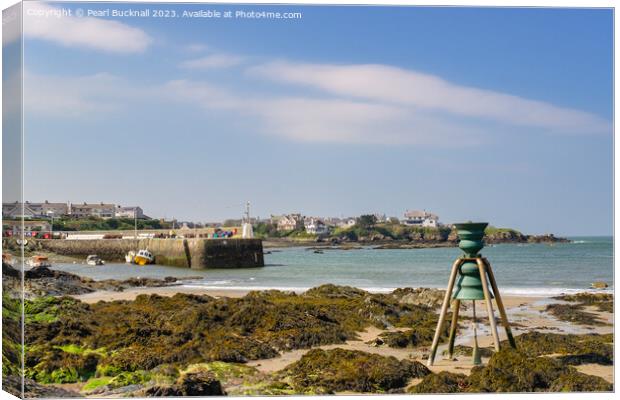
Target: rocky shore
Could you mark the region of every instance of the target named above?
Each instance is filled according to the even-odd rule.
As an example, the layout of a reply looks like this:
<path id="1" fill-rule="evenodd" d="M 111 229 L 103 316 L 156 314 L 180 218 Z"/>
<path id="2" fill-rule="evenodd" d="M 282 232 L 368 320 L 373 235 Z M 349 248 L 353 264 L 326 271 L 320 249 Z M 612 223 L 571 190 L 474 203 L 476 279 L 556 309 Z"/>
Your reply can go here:
<path id="1" fill-rule="evenodd" d="M 352 238 L 345 235 L 329 237 L 319 237 L 312 239 L 301 239 L 285 237 L 281 238 L 269 238 L 263 239 L 263 247 L 268 248 L 308 246 L 324 249 L 334 248 L 343 249 L 354 249 L 366 246 L 371 246 L 376 249 L 406 249 L 427 248 L 458 247 L 458 237 L 455 230 L 428 229 L 413 232 L 401 237 L 394 238 L 388 234 L 374 233 L 369 235 Z M 496 230 L 484 236 L 485 243 L 489 245 L 498 244 L 510 244 L 541 243 L 546 244 L 567 243 L 571 240 L 550 234 L 540 235 L 526 235 L 514 230 Z"/>
<path id="2" fill-rule="evenodd" d="M 180 285 L 183 280 L 173 277 L 167 277 L 163 279 L 145 278 L 132 278 L 125 280 L 106 279 L 97 281 L 66 272 L 43 267 L 39 267 L 24 271 L 24 285 L 26 297 L 73 295 L 79 295 L 101 291 L 112 291 L 119 292 L 130 288 L 147 287 L 160 287 Z M 21 272 L 3 261 L 2 267 L 3 281 L 3 287 L 10 292 L 21 292 Z M 193 279 L 196 277 L 187 277 L 186 279 Z"/>
<path id="3" fill-rule="evenodd" d="M 239 298 L 179 293 L 169 296 L 142 294 L 130 300 L 86 302 L 61 294 L 62 290 L 87 293 L 105 288 L 132 290 L 135 281 L 96 282 L 50 269 L 42 269 L 25 275 L 29 294 L 25 301 L 25 369 L 27 397 L 105 396 L 270 395 L 347 393 L 407 393 L 582 391 L 609 391 L 613 389 L 612 381 L 588 372 L 613 366 L 613 338 L 610 325 L 610 298 L 590 295 L 553 299 L 545 305 L 562 304 L 576 312 L 595 313 L 597 320 L 581 319 L 566 321 L 563 314 L 538 306 L 516 303 L 509 310 L 515 323 L 518 350 L 506 349 L 496 353 L 491 348 L 485 349 L 483 366 L 472 368 L 469 361 L 467 340 L 460 344 L 457 360 L 438 361 L 430 370 L 424 365 L 435 328 L 443 291 L 405 288 L 382 294 L 368 292 L 352 287 L 323 285 L 299 294 L 274 290 L 250 292 Z M 5 388 L 15 391 L 19 366 L 19 336 L 20 298 L 11 282 L 19 280 L 19 272 L 3 264 L 3 367 Z M 468 323 L 459 327 L 459 336 L 467 337 Z M 139 285 L 167 285 L 173 283 L 163 280 Z M 563 332 L 573 326 L 586 333 L 581 334 Z M 461 313 L 466 320 L 470 311 L 466 307 Z M 490 344 L 481 337 L 481 346 Z"/>

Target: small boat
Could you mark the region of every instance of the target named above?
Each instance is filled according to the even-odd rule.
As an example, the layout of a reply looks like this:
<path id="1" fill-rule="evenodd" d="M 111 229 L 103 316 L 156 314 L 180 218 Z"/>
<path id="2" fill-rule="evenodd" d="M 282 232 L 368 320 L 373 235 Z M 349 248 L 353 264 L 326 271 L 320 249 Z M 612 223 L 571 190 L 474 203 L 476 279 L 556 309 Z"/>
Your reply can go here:
<path id="1" fill-rule="evenodd" d="M 46 267 L 51 267 L 51 264 L 47 256 L 33 256 L 25 263 L 29 266 L 33 268 Z"/>
<path id="2" fill-rule="evenodd" d="M 134 251 L 130 251 L 125 255 L 125 259 L 126 263 L 131 264 L 135 263 L 134 262 L 134 258 L 136 254 L 136 252 Z"/>
<path id="3" fill-rule="evenodd" d="M 151 252 L 147 250 L 143 249 L 138 251 L 136 255 L 134 257 L 134 263 L 139 265 L 142 266 L 153 263 L 154 258 Z"/>
<path id="4" fill-rule="evenodd" d="M 86 260 L 86 263 L 89 265 L 95 266 L 100 265 L 104 265 L 105 263 L 99 256 L 95 255 L 89 255 Z"/>

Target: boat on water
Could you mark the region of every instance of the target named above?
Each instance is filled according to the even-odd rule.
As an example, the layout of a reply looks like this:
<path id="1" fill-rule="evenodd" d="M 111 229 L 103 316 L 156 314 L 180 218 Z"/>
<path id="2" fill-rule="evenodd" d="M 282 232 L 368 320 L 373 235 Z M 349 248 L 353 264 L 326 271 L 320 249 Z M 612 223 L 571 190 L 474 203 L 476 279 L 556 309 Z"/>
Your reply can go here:
<path id="1" fill-rule="evenodd" d="M 134 251 L 130 251 L 125 255 L 125 259 L 126 263 L 130 264 L 134 263 L 134 258 L 136 254 L 136 252 Z"/>
<path id="2" fill-rule="evenodd" d="M 126 262 L 136 264 L 142 266 L 153 263 L 154 257 L 151 252 L 145 249 L 143 249 L 132 255 L 133 252 L 129 252 L 126 257 Z"/>
<path id="3" fill-rule="evenodd" d="M 46 267 L 51 267 L 51 263 L 48 258 L 49 257 L 43 256 L 34 256 L 29 259 L 26 262 L 27 265 L 33 268 Z"/>
<path id="4" fill-rule="evenodd" d="M 99 256 L 95 255 L 89 255 L 86 260 L 86 263 L 93 266 L 104 265 L 105 263 Z"/>

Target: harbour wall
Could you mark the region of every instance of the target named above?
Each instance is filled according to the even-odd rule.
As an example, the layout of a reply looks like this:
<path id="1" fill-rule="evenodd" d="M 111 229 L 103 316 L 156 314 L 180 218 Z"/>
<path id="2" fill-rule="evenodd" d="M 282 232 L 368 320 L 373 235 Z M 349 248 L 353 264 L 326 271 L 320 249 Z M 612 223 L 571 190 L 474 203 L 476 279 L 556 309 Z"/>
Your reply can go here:
<path id="1" fill-rule="evenodd" d="M 74 240 L 39 240 L 43 250 L 66 256 L 85 257 L 91 254 L 96 254 L 104 260 L 110 262 L 124 261 L 125 256 L 130 250 L 147 249 L 154 255 L 156 264 L 171 266 L 185 267 L 195 269 L 220 268 L 241 268 L 260 267 L 264 266 L 264 260 L 262 243 L 261 239 L 207 239 L 201 238 L 179 239 L 96 239 Z"/>

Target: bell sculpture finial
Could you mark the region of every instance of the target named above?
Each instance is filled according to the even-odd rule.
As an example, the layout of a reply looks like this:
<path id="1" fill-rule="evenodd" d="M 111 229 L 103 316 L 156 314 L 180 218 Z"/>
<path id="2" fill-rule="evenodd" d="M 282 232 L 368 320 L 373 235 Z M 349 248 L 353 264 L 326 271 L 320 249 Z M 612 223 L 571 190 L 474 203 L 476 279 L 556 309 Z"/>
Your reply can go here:
<path id="1" fill-rule="evenodd" d="M 449 334 L 448 359 L 452 359 L 461 300 L 472 300 L 474 344 L 472 357 L 473 365 L 479 365 L 481 362 L 477 339 L 477 326 L 475 300 L 484 300 L 486 306 L 496 351 L 500 350 L 499 336 L 493 310 L 492 299 L 495 298 L 510 345 L 515 349 L 516 346 L 490 263 L 480 254 L 480 250 L 484 247 L 483 236 L 488 223 L 475 223 L 470 221 L 466 223 L 459 223 L 454 225 L 460 238 L 459 247 L 465 254 L 456 260 L 453 266 L 441 310 L 428 361 L 429 366 L 433 365 L 440 337 L 451 298 L 452 300 L 452 319 Z M 491 285 L 492 293 L 489 288 L 488 281 Z M 457 274 L 459 278 L 455 285 Z"/>

